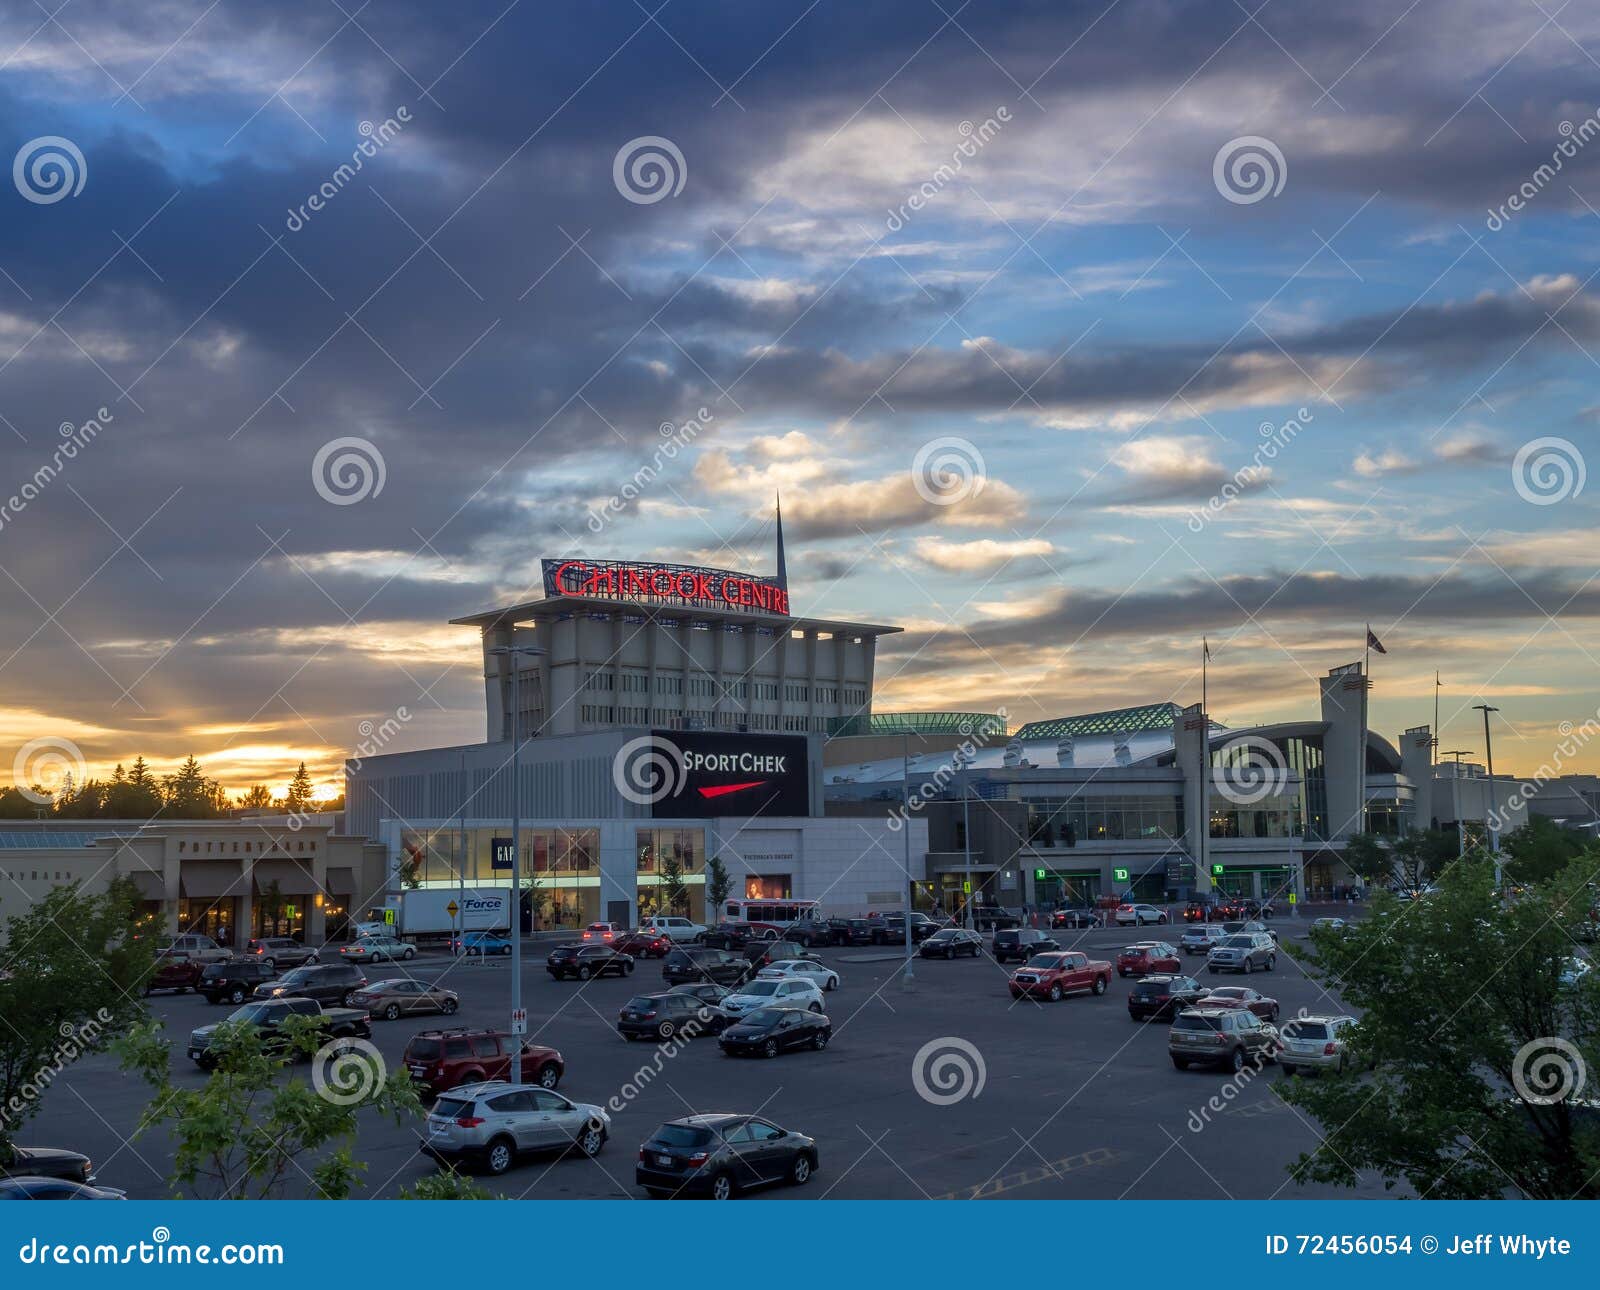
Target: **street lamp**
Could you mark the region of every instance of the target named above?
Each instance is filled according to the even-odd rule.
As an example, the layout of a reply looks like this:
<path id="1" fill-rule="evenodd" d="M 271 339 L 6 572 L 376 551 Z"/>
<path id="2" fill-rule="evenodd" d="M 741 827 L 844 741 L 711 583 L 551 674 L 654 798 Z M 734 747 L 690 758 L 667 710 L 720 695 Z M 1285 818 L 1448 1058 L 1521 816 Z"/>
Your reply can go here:
<path id="1" fill-rule="evenodd" d="M 1499 712 L 1498 708 L 1485 703 L 1472 706 L 1483 712 L 1486 747 L 1486 767 L 1488 778 L 1488 794 L 1486 814 L 1486 824 L 1491 852 L 1494 862 L 1496 887 L 1500 887 L 1502 879 L 1500 857 L 1499 832 L 1494 822 L 1497 809 L 1490 729 L 1490 713 Z"/>
<path id="2" fill-rule="evenodd" d="M 905 993 L 915 991 L 915 959 L 913 951 L 913 926 L 912 919 L 915 883 L 911 875 L 911 851 L 909 795 L 909 730 L 903 730 L 903 772 L 902 817 L 904 837 L 904 864 L 908 885 L 908 899 L 904 923 L 905 943 L 905 958 L 902 989 Z"/>
<path id="3" fill-rule="evenodd" d="M 520 784 L 519 761 L 520 737 L 520 670 L 517 658 L 544 654 L 544 649 L 531 646 L 506 645 L 494 647 L 486 651 L 490 655 L 509 657 L 512 683 L 511 716 L 512 753 L 511 758 L 513 905 L 510 933 L 511 945 L 511 990 L 510 995 L 512 1049 L 509 1072 L 512 1084 L 522 1083 L 522 1037 L 526 1032 L 526 1023 L 522 1005 L 522 881 L 520 847 Z"/>

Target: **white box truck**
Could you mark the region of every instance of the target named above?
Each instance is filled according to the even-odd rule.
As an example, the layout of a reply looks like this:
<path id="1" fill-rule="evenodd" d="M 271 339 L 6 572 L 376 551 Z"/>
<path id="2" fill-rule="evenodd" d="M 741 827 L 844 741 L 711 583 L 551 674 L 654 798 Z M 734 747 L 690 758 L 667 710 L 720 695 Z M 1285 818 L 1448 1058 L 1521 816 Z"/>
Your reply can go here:
<path id="1" fill-rule="evenodd" d="M 467 887 L 464 894 L 457 888 L 434 888 L 403 891 L 394 934 L 407 938 L 448 936 L 457 931 L 509 931 L 512 894 L 508 888 L 481 888 Z M 447 908 L 454 901 L 462 910 L 453 918 Z"/>

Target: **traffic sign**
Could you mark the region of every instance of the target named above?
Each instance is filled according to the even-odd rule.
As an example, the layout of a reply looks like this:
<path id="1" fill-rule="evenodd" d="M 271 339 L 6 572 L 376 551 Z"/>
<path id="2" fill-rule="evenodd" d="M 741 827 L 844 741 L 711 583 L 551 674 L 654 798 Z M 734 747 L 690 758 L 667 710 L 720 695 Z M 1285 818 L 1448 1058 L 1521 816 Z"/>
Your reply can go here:
<path id="1" fill-rule="evenodd" d="M 516 1035 L 522 1035 L 527 1033 L 527 1013 L 525 1009 L 514 1009 L 511 1015 L 511 1034 Z"/>
<path id="2" fill-rule="evenodd" d="M 453 918 L 460 912 L 460 906 L 453 898 L 446 906 L 447 913 Z"/>
<path id="3" fill-rule="evenodd" d="M 388 925 L 392 925 L 396 922 L 395 915 L 395 910 L 387 907 L 384 911 L 384 917 L 383 921 Z"/>
<path id="4" fill-rule="evenodd" d="M 1291 891 L 1288 895 L 1288 903 L 1292 906 L 1297 903 L 1297 894 Z"/>
<path id="5" fill-rule="evenodd" d="M 972 889 L 970 881 L 963 881 L 963 893 L 969 895 L 971 894 Z"/>

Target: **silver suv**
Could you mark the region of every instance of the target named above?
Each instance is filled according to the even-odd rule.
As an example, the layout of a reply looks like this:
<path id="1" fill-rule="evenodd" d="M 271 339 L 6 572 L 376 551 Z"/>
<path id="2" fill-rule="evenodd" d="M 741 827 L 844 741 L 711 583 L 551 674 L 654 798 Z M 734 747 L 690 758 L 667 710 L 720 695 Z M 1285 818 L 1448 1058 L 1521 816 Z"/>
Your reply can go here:
<path id="1" fill-rule="evenodd" d="M 1204 954 L 1225 939 L 1226 933 L 1216 924 L 1201 924 L 1187 927 L 1180 937 L 1180 949 L 1187 955 Z"/>
<path id="2" fill-rule="evenodd" d="M 1210 950 L 1207 960 L 1208 972 L 1215 973 L 1226 970 L 1248 974 L 1256 970 L 1273 971 L 1276 965 L 1277 945 L 1270 934 L 1263 932 L 1251 932 L 1227 936 Z"/>
<path id="3" fill-rule="evenodd" d="M 1295 1018 L 1280 1028 L 1284 1047 L 1278 1064 L 1285 1075 L 1301 1070 L 1331 1070 L 1342 1072 L 1346 1066 L 1350 1027 L 1356 1023 L 1356 1018 L 1348 1015 L 1330 1015 L 1325 1014 Z"/>
<path id="4" fill-rule="evenodd" d="M 1169 1055 L 1176 1069 L 1185 1070 L 1191 1065 L 1220 1066 L 1238 1073 L 1248 1064 L 1258 1067 L 1276 1059 L 1281 1043 L 1278 1030 L 1244 1009 L 1217 1011 L 1186 1009 L 1177 1016 L 1169 1033 Z"/>
<path id="5" fill-rule="evenodd" d="M 573 1101 L 543 1086 L 489 1081 L 459 1086 L 441 1095 L 426 1118 L 422 1147 L 426 1153 L 440 1159 L 467 1158 L 480 1164 L 489 1174 L 501 1175 L 514 1164 L 519 1152 L 576 1150 L 591 1158 L 599 1153 L 609 1136 L 610 1118 L 602 1107 Z"/>

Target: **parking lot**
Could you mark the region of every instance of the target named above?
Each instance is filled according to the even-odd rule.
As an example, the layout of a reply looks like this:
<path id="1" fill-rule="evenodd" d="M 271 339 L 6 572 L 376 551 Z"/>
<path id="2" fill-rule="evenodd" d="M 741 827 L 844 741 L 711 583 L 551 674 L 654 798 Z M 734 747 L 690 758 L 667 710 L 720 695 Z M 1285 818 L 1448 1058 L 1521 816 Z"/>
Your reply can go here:
<path id="1" fill-rule="evenodd" d="M 818 952 L 844 979 L 827 1001 L 835 1032 L 830 1047 L 763 1060 L 726 1059 L 710 1037 L 669 1049 L 622 1040 L 613 1027 L 620 1006 L 632 995 L 664 989 L 658 960 L 641 960 L 631 978 L 554 982 L 543 969 L 543 949 L 531 946 L 523 970 L 531 1039 L 560 1049 L 568 1067 L 560 1090 L 575 1100 L 612 1105 L 613 1137 L 597 1159 L 533 1157 L 486 1185 L 505 1195 L 556 1198 L 633 1197 L 636 1146 L 662 1121 L 699 1111 L 752 1111 L 818 1139 L 822 1169 L 803 1191 L 770 1191 L 773 1197 L 1271 1198 L 1322 1194 L 1293 1182 L 1286 1166 L 1320 1139 L 1315 1129 L 1274 1095 L 1276 1068 L 1235 1078 L 1217 1071 L 1175 1071 L 1166 1051 L 1167 1024 L 1130 1022 L 1125 1004 L 1132 981 L 1114 977 L 1105 996 L 1076 995 L 1054 1004 L 1011 1001 L 1004 969 L 989 959 L 916 962 L 916 991 L 902 990 L 902 963 L 892 952 L 838 948 Z M 168 1145 L 157 1133 L 128 1142 L 147 1090 L 101 1055 L 81 1059 L 58 1078 L 18 1141 L 79 1149 L 92 1155 L 101 1181 L 141 1198 L 165 1196 Z M 372 964 L 369 978 L 408 974 L 446 983 L 461 993 L 462 1011 L 448 1023 L 433 1017 L 373 1022 L 374 1040 L 394 1074 L 409 1035 L 440 1024 L 504 1026 L 509 1004 L 509 964 L 423 957 L 401 969 Z M 434 1167 L 416 1152 L 416 1133 L 374 1119 L 364 1120 L 356 1154 L 368 1166 L 362 1195 L 389 1196 Z M 1252 975 L 1248 984 L 1281 1000 L 1283 1016 L 1340 1009 L 1294 962 L 1293 947 L 1305 924 L 1278 920 L 1286 951 L 1273 974 Z M 231 1011 L 188 993 L 149 1000 L 173 1041 L 180 1082 L 203 1080 L 181 1051 L 189 1030 Z M 1182 928 L 1056 932 L 1062 944 L 1107 960 L 1132 939 L 1176 939 Z M 1208 978 L 1198 957 L 1186 962 L 1204 984 L 1243 978 Z"/>

